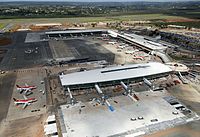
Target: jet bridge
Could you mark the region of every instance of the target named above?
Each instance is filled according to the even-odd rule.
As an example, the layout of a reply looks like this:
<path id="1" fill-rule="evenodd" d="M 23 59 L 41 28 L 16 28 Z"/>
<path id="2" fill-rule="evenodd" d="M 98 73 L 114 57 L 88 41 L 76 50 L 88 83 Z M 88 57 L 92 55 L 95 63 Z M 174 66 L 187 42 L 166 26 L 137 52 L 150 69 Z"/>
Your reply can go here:
<path id="1" fill-rule="evenodd" d="M 136 94 L 132 92 L 132 91 L 122 80 L 120 83 L 124 89 L 125 91 L 125 95 L 129 97 L 131 100 L 135 101 L 135 102 L 139 100 L 139 98 L 135 95 Z M 133 94 L 133 97 L 132 95 Z"/>
<path id="2" fill-rule="evenodd" d="M 73 106 L 76 102 L 74 97 L 73 97 L 69 87 L 68 86 L 67 90 L 69 94 L 70 100 L 70 102 Z"/>
<path id="3" fill-rule="evenodd" d="M 149 79 L 143 78 L 144 83 L 151 88 L 154 89 L 154 87 L 153 83 L 148 80 Z"/>
<path id="4" fill-rule="evenodd" d="M 183 84 L 188 84 L 188 81 L 182 76 L 181 72 L 178 72 L 179 79 L 181 80 Z"/>
<path id="5" fill-rule="evenodd" d="M 106 104 L 108 107 L 110 111 L 114 111 L 114 109 L 108 101 L 102 91 L 98 85 L 99 84 L 95 84 L 95 88 L 101 97 L 102 101 L 101 103 L 104 104 Z"/>

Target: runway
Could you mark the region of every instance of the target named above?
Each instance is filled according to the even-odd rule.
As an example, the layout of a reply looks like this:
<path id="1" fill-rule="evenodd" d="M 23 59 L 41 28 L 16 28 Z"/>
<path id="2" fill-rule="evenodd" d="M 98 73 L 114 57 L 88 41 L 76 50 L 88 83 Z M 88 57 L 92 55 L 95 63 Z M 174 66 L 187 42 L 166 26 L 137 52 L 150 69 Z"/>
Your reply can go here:
<path id="1" fill-rule="evenodd" d="M 12 73 L 7 74 L 3 76 L 1 74 L 0 79 L 0 109 L 1 107 L 0 112 L 0 122 L 5 118 L 6 118 L 10 103 L 13 90 L 14 85 L 16 78 L 16 74 L 11 72 Z"/>

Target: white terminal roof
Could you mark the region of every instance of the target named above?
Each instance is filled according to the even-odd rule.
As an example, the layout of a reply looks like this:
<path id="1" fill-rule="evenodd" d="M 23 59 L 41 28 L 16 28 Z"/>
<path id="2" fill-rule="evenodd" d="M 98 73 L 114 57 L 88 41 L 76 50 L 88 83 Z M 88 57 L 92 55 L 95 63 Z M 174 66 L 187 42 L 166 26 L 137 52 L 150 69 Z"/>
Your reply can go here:
<path id="1" fill-rule="evenodd" d="M 59 75 L 62 86 L 68 86 L 84 84 L 88 84 L 106 82 L 120 80 L 135 78 L 148 77 L 146 76 L 154 75 L 171 72 L 172 70 L 167 66 L 161 63 L 155 62 L 149 62 L 151 63 L 139 64 L 126 65 L 122 66 L 112 67 L 98 69 L 86 71 L 73 73 L 64 75 Z"/>
<path id="2" fill-rule="evenodd" d="M 163 46 L 162 44 L 158 43 L 148 40 L 147 40 L 142 36 L 141 36 L 134 34 L 125 34 L 121 35 L 123 34 L 118 34 L 118 36 L 122 37 L 128 40 L 138 44 L 146 48 L 153 50 L 164 50 L 168 47 Z"/>
<path id="3" fill-rule="evenodd" d="M 54 31 L 46 32 L 44 33 L 48 35 L 49 34 L 59 34 L 72 33 L 83 33 L 86 32 L 84 33 L 91 32 L 89 33 L 96 32 L 103 32 L 108 30 L 101 29 L 97 30 L 97 29 L 94 30 L 90 29 L 82 30 L 78 29 L 80 30 L 72 30 L 58 31 Z"/>

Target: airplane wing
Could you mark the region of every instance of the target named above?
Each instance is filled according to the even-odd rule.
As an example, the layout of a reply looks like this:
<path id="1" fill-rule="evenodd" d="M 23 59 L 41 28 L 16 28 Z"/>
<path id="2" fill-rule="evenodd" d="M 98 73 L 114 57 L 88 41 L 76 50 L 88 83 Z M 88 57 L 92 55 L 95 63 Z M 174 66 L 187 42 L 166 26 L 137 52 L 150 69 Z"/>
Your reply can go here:
<path id="1" fill-rule="evenodd" d="M 27 88 L 29 86 L 26 82 L 25 85 Z"/>
<path id="2" fill-rule="evenodd" d="M 22 108 L 25 109 L 28 105 L 28 103 L 25 103 Z"/>
<path id="3" fill-rule="evenodd" d="M 24 94 L 23 96 L 26 101 L 28 99 Z"/>
<path id="4" fill-rule="evenodd" d="M 28 91 L 29 93 L 30 89 L 26 89 L 25 91 L 24 89 L 24 94 L 26 95 Z"/>
<path id="5" fill-rule="evenodd" d="M 22 94 L 24 90 L 22 89 L 20 89 L 20 94 Z"/>

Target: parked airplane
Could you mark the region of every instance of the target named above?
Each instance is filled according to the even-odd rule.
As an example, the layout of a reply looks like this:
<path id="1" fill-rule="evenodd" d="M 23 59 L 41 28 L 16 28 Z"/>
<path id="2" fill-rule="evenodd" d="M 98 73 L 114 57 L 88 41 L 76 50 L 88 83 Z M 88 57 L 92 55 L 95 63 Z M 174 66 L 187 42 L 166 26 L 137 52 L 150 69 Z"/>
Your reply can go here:
<path id="1" fill-rule="evenodd" d="M 100 36 L 106 37 L 109 35 L 107 34 L 103 34 Z"/>
<path id="2" fill-rule="evenodd" d="M 109 40 L 108 38 L 102 38 L 102 40 L 106 41 L 110 41 Z"/>
<path id="3" fill-rule="evenodd" d="M 103 39 L 103 37 L 95 37 L 98 39 Z"/>
<path id="4" fill-rule="evenodd" d="M 143 56 L 136 56 L 134 57 L 133 58 L 133 59 L 137 59 L 144 60 L 145 57 Z"/>
<path id="5" fill-rule="evenodd" d="M 134 50 L 129 50 L 125 51 L 125 54 L 132 54 L 139 51 L 138 49 Z"/>
<path id="6" fill-rule="evenodd" d="M 21 92 L 19 93 L 25 92 L 25 94 L 29 91 L 33 91 L 31 90 L 38 88 L 35 86 L 30 86 L 25 83 L 25 86 L 23 86 L 15 85 L 17 86 L 17 90 Z"/>
<path id="7" fill-rule="evenodd" d="M 123 49 L 127 46 L 123 45 L 118 46 L 117 48 Z"/>
<path id="8" fill-rule="evenodd" d="M 25 50 L 25 53 L 29 54 L 33 52 L 35 50 L 27 49 L 29 50 Z"/>
<path id="9" fill-rule="evenodd" d="M 108 43 L 108 44 L 112 44 L 113 45 L 118 43 L 116 42 L 111 42 L 113 41 L 109 42 Z"/>
<path id="10" fill-rule="evenodd" d="M 25 109 L 28 105 L 32 105 L 30 104 L 37 101 L 37 99 L 35 98 L 28 98 L 24 95 L 23 94 L 24 99 L 19 99 L 13 98 L 15 106 L 16 105 L 24 104 L 23 105 L 23 107 L 21 108 Z"/>

